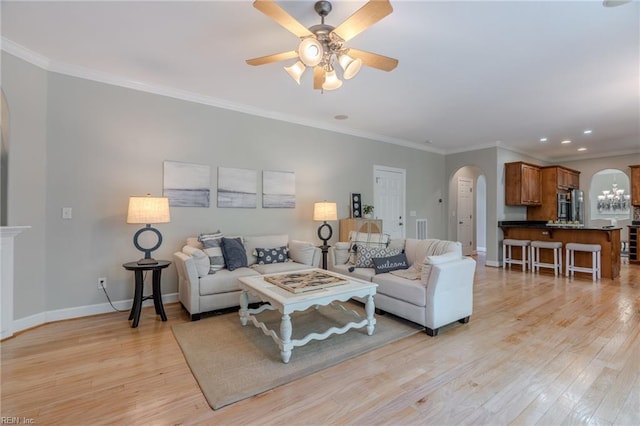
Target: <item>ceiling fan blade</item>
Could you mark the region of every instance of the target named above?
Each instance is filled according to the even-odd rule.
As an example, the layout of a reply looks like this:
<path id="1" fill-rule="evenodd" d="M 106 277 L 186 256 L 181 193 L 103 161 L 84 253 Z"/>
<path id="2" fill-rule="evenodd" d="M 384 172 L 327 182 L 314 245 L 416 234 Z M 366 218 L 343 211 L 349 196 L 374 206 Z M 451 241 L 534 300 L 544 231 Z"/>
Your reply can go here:
<path id="1" fill-rule="evenodd" d="M 285 60 L 289 59 L 293 59 L 298 57 L 298 53 L 295 51 L 287 51 L 289 52 L 284 52 L 265 56 L 246 60 L 246 64 L 257 66 Z"/>
<path id="2" fill-rule="evenodd" d="M 345 41 L 349 40 L 386 16 L 392 13 L 393 9 L 388 0 L 371 0 L 358 10 L 332 31 Z"/>
<path id="3" fill-rule="evenodd" d="M 311 32 L 294 18 L 290 15 L 272 0 L 255 0 L 253 4 L 254 7 L 272 19 L 286 29 L 300 38 L 309 36 L 313 36 L 313 33 Z"/>
<path id="4" fill-rule="evenodd" d="M 363 64 L 364 65 L 385 71 L 391 71 L 396 68 L 398 64 L 398 60 L 396 59 L 373 53 L 361 50 L 350 48 L 347 54 L 352 57 L 361 59 Z"/>
<path id="5" fill-rule="evenodd" d="M 324 68 L 320 66 L 316 66 L 315 68 L 314 66 L 314 79 L 313 88 L 316 90 L 321 90 L 325 79 L 325 72 Z"/>

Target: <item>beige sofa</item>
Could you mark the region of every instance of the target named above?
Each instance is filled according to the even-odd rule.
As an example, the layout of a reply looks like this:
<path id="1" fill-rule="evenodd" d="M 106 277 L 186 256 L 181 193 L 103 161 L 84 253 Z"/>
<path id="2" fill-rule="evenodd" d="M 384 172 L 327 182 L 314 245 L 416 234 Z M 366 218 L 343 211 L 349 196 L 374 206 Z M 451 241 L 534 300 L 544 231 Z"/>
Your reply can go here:
<path id="1" fill-rule="evenodd" d="M 403 251 L 406 256 L 408 269 L 376 274 L 374 268 L 365 268 L 355 267 L 354 254 L 350 252 L 351 243 L 338 243 L 329 249 L 328 268 L 333 271 L 365 280 L 378 284 L 375 300 L 376 308 L 424 326 L 428 335 L 436 336 L 440 327 L 456 321 L 467 323 L 473 311 L 473 284 L 476 262 L 471 257 L 463 257 L 461 243 L 452 241 L 407 239 L 389 241 L 388 248 Z"/>
<path id="2" fill-rule="evenodd" d="M 197 237 L 190 237 L 181 251 L 173 254 L 178 275 L 179 299 L 183 306 L 190 314 L 192 320 L 199 320 L 202 313 L 232 307 L 239 306 L 240 290 L 237 283 L 239 277 L 300 270 L 319 266 L 322 251 L 309 242 L 290 240 L 287 234 L 279 235 L 253 236 L 242 237 L 247 259 L 247 267 L 240 267 L 231 271 L 225 267 L 210 274 L 210 258 L 203 250 L 203 245 L 199 242 Z M 287 246 L 289 260 L 283 263 L 263 264 L 258 264 L 255 254 L 255 248 L 273 248 Z M 258 302 L 258 299 L 253 299 L 249 302 Z"/>

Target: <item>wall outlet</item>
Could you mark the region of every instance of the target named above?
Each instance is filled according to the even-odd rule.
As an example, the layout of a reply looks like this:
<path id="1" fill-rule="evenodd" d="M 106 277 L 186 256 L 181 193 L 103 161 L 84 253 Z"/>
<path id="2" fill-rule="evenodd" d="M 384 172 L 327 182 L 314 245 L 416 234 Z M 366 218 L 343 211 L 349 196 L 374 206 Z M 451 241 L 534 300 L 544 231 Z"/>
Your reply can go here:
<path id="1" fill-rule="evenodd" d="M 105 277 L 99 277 L 97 281 L 98 285 L 97 286 L 98 290 L 101 290 L 106 289 L 107 283 L 107 278 Z"/>

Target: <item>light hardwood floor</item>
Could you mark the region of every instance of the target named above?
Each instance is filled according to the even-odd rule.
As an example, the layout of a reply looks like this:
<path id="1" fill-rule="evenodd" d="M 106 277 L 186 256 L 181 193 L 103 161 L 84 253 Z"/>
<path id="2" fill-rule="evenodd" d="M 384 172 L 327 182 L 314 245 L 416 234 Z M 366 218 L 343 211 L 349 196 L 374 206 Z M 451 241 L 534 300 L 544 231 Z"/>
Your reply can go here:
<path id="1" fill-rule="evenodd" d="M 621 277 L 596 283 L 581 279 L 572 280 L 485 267 L 480 258 L 475 281 L 474 313 L 467 325 L 456 323 L 443 329 L 434 339 L 423 332 L 271 391 L 215 411 L 209 407 L 189 369 L 171 331 L 171 325 L 189 320 L 178 304 L 167 305 L 168 323 L 159 322 L 152 308 L 145 309 L 138 329 L 130 329 L 126 313 L 114 313 L 44 325 L 2 342 L 1 415 L 30 419 L 39 425 L 154 424 L 289 424 L 428 424 L 433 425 L 456 424 L 587 424 L 640 425 L 640 266 L 623 265 Z"/>

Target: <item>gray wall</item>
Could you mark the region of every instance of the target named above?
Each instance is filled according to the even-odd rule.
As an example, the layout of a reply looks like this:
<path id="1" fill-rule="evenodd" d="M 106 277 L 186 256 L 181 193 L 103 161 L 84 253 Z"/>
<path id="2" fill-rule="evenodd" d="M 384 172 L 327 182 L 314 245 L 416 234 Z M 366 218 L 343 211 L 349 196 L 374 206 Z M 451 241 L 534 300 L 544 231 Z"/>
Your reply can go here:
<path id="1" fill-rule="evenodd" d="M 19 319 L 44 312 L 104 303 L 106 298 L 96 288 L 97 277 L 108 277 L 108 290 L 114 301 L 132 298 L 132 275 L 121 267 L 122 263 L 139 258 L 141 254 L 133 246 L 131 238 L 140 225 L 126 225 L 126 212 L 129 195 L 162 194 L 163 161 L 168 160 L 205 164 L 211 167 L 212 206 L 208 208 L 171 208 L 172 223 L 156 225 L 164 237 L 163 246 L 153 254 L 155 258 L 170 259 L 172 252 L 180 249 L 186 236 L 218 229 L 228 234 L 287 233 L 293 238 L 318 242 L 316 234 L 318 224 L 311 220 L 313 202 L 326 199 L 338 201 L 339 217 L 348 217 L 350 192 L 361 192 L 365 201 L 373 199 L 373 164 L 407 169 L 407 211 L 416 210 L 416 218 L 428 217 L 431 237 L 446 238 L 446 224 L 436 196 L 446 190 L 444 156 L 366 139 L 273 120 L 44 71 L 3 52 L 2 63 L 2 82 L 11 114 L 11 145 L 9 193 L 9 225 L 33 225 L 16 240 L 16 285 L 15 318 Z M 260 194 L 262 169 L 296 172 L 296 209 L 261 209 L 259 200 L 257 209 L 218 209 L 215 205 L 217 166 L 253 169 L 259 171 L 257 189 Z M 177 291 L 175 271 L 172 266 L 163 276 L 163 293 Z M 62 220 L 62 207 L 73 207 L 73 220 Z M 415 235 L 415 220 L 409 220 L 407 236 Z"/>
<path id="2" fill-rule="evenodd" d="M 20 234 L 15 241 L 15 255 L 14 318 L 29 314 L 40 313 L 46 311 L 46 294 L 48 290 L 46 279 L 46 250 L 47 152 L 46 135 L 48 74 L 41 69 L 22 62 L 15 62 L 10 56 L 3 53 L 2 60 L 2 86 L 7 102 L 8 115 L 10 119 L 8 141 L 10 148 L 7 189 L 7 225 L 30 225 L 32 228 Z"/>

